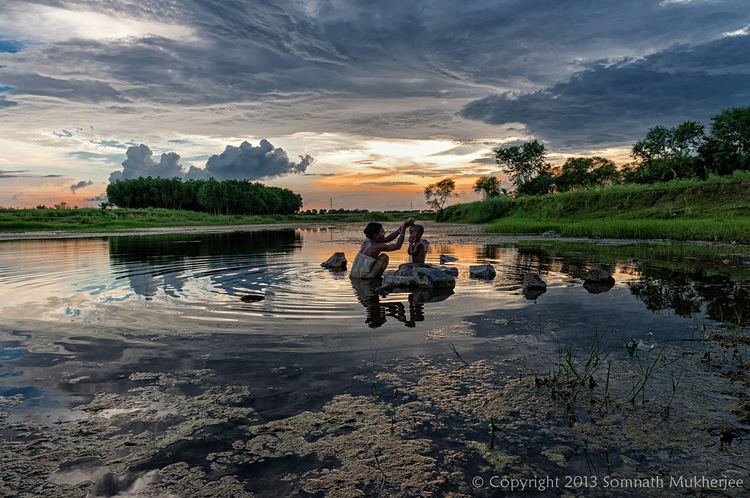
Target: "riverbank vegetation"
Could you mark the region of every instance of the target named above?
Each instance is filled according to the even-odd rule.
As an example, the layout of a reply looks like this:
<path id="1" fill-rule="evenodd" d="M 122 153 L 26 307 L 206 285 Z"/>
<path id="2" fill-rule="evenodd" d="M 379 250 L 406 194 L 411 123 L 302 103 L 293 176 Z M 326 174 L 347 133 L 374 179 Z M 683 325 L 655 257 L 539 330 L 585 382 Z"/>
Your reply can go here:
<path id="1" fill-rule="evenodd" d="M 684 240 L 750 241 L 750 124 L 750 107 L 725 110 L 712 118 L 709 133 L 701 123 L 686 121 L 672 128 L 657 126 L 650 129 L 644 138 L 633 145 L 631 152 L 632 162 L 619 167 L 611 160 L 601 157 L 570 157 L 561 166 L 553 167 L 546 159 L 546 145 L 536 140 L 513 146 L 494 149 L 496 162 L 509 177 L 511 185 L 504 187 L 492 176 L 479 177 L 473 189 L 484 196 L 484 201 L 449 206 L 438 213 L 438 221 L 489 223 L 489 232 L 516 233 L 540 233 L 552 231 L 561 236 L 632 238 L 662 238 Z"/>
<path id="2" fill-rule="evenodd" d="M 450 206 L 438 215 L 438 221 L 476 223 L 489 223 L 488 231 L 498 233 L 541 233 L 550 231 L 561 236 L 626 238 L 643 239 L 662 238 L 678 240 L 700 240 L 750 242 L 750 172 L 737 172 L 728 176 L 713 176 L 704 181 L 695 179 L 643 185 L 639 184 L 624 184 L 543 195 L 495 196 L 481 201 Z"/>
<path id="3" fill-rule="evenodd" d="M 61 209 L 39 208 L 37 209 L 0 209 L 0 232 L 45 231 L 52 230 L 86 232 L 165 227 L 194 226 L 223 226 L 255 224 L 302 223 L 329 223 L 383 221 L 401 221 L 406 218 L 433 219 L 433 214 L 414 211 L 399 212 L 395 211 L 382 212 L 376 211 L 370 212 L 321 214 L 317 213 L 285 215 L 228 215 L 191 211 L 154 208 L 140 209 L 119 208 L 115 209 L 88 208 L 72 209 Z"/>

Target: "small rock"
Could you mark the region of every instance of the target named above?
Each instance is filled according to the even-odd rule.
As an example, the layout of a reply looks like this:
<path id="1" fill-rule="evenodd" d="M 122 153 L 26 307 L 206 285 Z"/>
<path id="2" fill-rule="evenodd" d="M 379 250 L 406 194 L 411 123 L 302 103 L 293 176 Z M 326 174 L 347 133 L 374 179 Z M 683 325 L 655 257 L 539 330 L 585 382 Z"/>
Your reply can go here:
<path id="1" fill-rule="evenodd" d="M 327 260 L 321 264 L 322 267 L 331 269 L 342 270 L 346 270 L 347 264 L 346 255 L 342 252 L 336 252 Z"/>
<path id="2" fill-rule="evenodd" d="M 542 233 L 542 236 L 545 237 L 553 237 L 557 236 L 556 232 L 551 230 L 550 231 L 546 231 Z"/>
<path id="3" fill-rule="evenodd" d="M 535 300 L 545 293 L 547 285 L 537 273 L 529 273 L 523 276 L 523 290 L 522 292 L 525 298 L 529 300 Z"/>
<path id="4" fill-rule="evenodd" d="M 250 303 L 257 302 L 263 300 L 264 300 L 264 296 L 258 295 L 245 295 L 240 298 L 242 302 Z"/>
<path id="5" fill-rule="evenodd" d="M 453 267 L 449 267 L 441 266 L 440 269 L 441 270 L 447 274 L 454 277 L 458 276 L 459 272 L 457 268 Z"/>
<path id="6" fill-rule="evenodd" d="M 541 277 L 536 273 L 529 273 L 524 275 L 523 282 L 523 290 L 542 289 L 546 289 L 547 285 Z"/>
<path id="7" fill-rule="evenodd" d="M 496 275 L 494 267 L 489 264 L 484 265 L 480 265 L 470 266 L 470 277 L 477 278 L 489 279 L 493 279 Z"/>
<path id="8" fill-rule="evenodd" d="M 585 276 L 585 280 L 583 286 L 590 294 L 597 294 L 609 291 L 614 286 L 615 280 L 608 271 L 595 267 Z"/>
<path id="9" fill-rule="evenodd" d="M 585 282 L 592 283 L 607 283 L 611 282 L 614 283 L 614 279 L 609 272 L 598 267 L 596 267 L 589 271 L 584 278 Z"/>
<path id="10" fill-rule="evenodd" d="M 457 261 L 457 258 L 449 255 L 440 255 L 440 263 L 443 264 L 447 263 L 448 262 L 452 262 Z"/>
<path id="11" fill-rule="evenodd" d="M 730 264 L 730 260 L 726 259 L 722 260 L 722 262 L 725 266 L 726 265 Z"/>

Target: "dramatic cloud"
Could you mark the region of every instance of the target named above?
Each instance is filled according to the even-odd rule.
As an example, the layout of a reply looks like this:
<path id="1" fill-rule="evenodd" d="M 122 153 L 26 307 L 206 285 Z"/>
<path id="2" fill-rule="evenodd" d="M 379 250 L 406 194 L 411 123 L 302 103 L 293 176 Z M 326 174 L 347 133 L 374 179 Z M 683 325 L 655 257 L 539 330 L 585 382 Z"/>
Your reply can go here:
<path id="1" fill-rule="evenodd" d="M 733 36 L 696 46 L 676 46 L 640 59 L 610 63 L 600 62 L 573 76 L 570 80 L 547 89 L 518 96 L 506 94 L 494 95 L 472 102 L 463 109 L 463 116 L 495 124 L 519 121 L 525 123 L 529 132 L 551 142 L 559 148 L 628 144 L 643 136 L 647 129 L 657 124 L 672 125 L 688 119 L 703 121 L 725 108 L 750 104 L 750 36 Z"/>
<path id="2" fill-rule="evenodd" d="M 185 174 L 180 163 L 180 156 L 173 152 L 166 153 L 162 154 L 159 163 L 155 163 L 152 158 L 153 154 L 147 145 L 142 144 L 137 146 L 132 146 L 128 148 L 126 154 L 127 158 L 122 164 L 124 170 L 111 172 L 109 182 L 124 179 L 130 179 L 149 176 L 166 178 L 181 177 Z"/>
<path id="3" fill-rule="evenodd" d="M 0 0 L 0 141 L 5 154 L 0 163 L 4 170 L 58 168 L 53 172 L 100 182 L 120 159 L 111 155 L 143 142 L 160 151 L 178 149 L 191 176 L 267 178 L 306 170 L 310 159 L 294 160 L 301 153 L 316 156 L 316 174 L 377 174 L 379 165 L 399 169 L 370 181 L 427 181 L 441 175 L 469 175 L 491 169 L 490 146 L 539 136 L 556 154 L 610 151 L 617 155 L 654 124 L 670 125 L 685 119 L 704 119 L 730 105 L 747 105 L 749 15 L 747 0 L 602 0 L 591 2 L 576 0 L 478 0 L 460 3 L 453 0 L 265 0 L 185 1 L 151 0 Z M 361 189 L 350 196 L 335 193 L 355 187 L 341 183 L 321 191 L 325 177 L 302 174 L 284 176 L 284 184 L 310 198 L 328 200 L 332 195 L 351 203 L 370 202 L 381 207 L 403 198 L 408 186 L 394 185 L 390 197 L 385 186 L 369 199 Z M 141 151 L 114 178 L 143 174 L 183 175 L 177 155 L 162 161 Z M 203 167 L 210 155 L 243 140 L 248 129 L 275 143 L 286 143 L 286 160 L 279 151 L 266 158 L 232 147 Z M 418 149 L 403 151 L 407 141 L 450 141 L 456 149 L 425 157 Z M 378 161 L 365 162 L 375 153 Z"/>
<path id="4" fill-rule="evenodd" d="M 214 178 L 218 180 L 241 179 L 255 180 L 272 178 L 288 174 L 304 173 L 314 160 L 310 155 L 300 156 L 299 162 L 290 161 L 286 152 L 281 148 L 276 148 L 268 140 L 262 139 L 257 147 L 245 141 L 238 147 L 227 145 L 223 154 L 210 156 L 204 169 L 191 166 L 186 175 L 176 152 L 163 153 L 159 163 L 155 163 L 152 158 L 153 154 L 149 147 L 143 144 L 129 147 L 126 152 L 127 158 L 122 164 L 124 170 L 111 172 L 110 182 L 122 179 L 129 179 L 148 176 L 165 178 L 182 177 L 189 179 L 201 179 Z"/>
<path id="5" fill-rule="evenodd" d="M 300 156 L 300 162 L 291 162 L 283 149 L 274 147 L 271 143 L 264 139 L 256 147 L 246 141 L 241 143 L 239 147 L 228 145 L 223 153 L 209 157 L 204 169 L 191 167 L 187 175 L 188 178 L 205 178 L 212 177 L 218 180 L 239 179 L 260 179 L 271 178 L 292 173 L 303 173 L 314 160 L 310 155 Z"/>
<path id="6" fill-rule="evenodd" d="M 73 184 L 69 187 L 71 192 L 75 192 L 80 189 L 93 185 L 93 181 L 90 180 L 86 181 L 87 180 L 82 180 L 78 182 L 74 184 Z"/>

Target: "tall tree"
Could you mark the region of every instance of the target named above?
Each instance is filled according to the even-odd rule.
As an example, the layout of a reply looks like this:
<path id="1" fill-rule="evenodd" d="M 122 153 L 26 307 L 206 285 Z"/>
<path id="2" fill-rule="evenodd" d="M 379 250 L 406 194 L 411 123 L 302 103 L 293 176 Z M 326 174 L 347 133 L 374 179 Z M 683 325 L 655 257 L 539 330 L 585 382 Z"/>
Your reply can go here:
<path id="1" fill-rule="evenodd" d="M 705 157 L 709 168 L 720 174 L 727 174 L 738 169 L 750 169 L 750 107 L 728 108 L 712 118 L 711 129 L 710 133 L 701 149 L 701 153 Z"/>
<path id="2" fill-rule="evenodd" d="M 523 185 L 530 182 L 536 177 L 545 172 L 549 173 L 551 167 L 546 160 L 546 149 L 545 145 L 537 140 L 534 140 L 518 146 L 498 147 L 494 149 L 497 164 L 499 164 L 504 172 L 508 174 L 517 190 L 521 190 Z"/>
<path id="3" fill-rule="evenodd" d="M 614 162 L 608 159 L 601 157 L 572 157 L 567 159 L 561 167 L 556 170 L 555 181 L 555 185 L 558 191 L 567 191 L 599 185 L 605 185 L 619 182 L 620 174 Z"/>
<path id="4" fill-rule="evenodd" d="M 501 187 L 496 177 L 492 176 L 481 176 L 476 181 L 473 188 L 474 192 L 482 194 L 485 198 L 500 196 L 501 194 Z"/>
<path id="5" fill-rule="evenodd" d="M 452 178 L 447 178 L 429 185 L 424 189 L 424 193 L 427 205 L 433 209 L 442 212 L 446 202 L 449 198 L 455 195 L 455 182 Z"/>

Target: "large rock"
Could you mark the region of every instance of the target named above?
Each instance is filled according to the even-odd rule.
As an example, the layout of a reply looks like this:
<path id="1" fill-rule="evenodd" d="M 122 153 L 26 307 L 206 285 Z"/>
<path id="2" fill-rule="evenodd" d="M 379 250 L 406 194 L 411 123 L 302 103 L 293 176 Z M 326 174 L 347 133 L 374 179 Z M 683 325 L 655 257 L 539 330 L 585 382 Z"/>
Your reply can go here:
<path id="1" fill-rule="evenodd" d="M 336 252 L 327 260 L 321 264 L 322 267 L 332 269 L 341 270 L 345 270 L 347 266 L 347 262 L 345 254 L 342 252 Z"/>
<path id="2" fill-rule="evenodd" d="M 456 277 L 458 276 L 459 272 L 457 268 L 453 267 L 440 266 L 439 269 L 451 276 Z"/>
<path id="3" fill-rule="evenodd" d="M 493 279 L 496 275 L 494 267 L 489 264 L 484 265 L 478 265 L 470 266 L 470 277 L 476 278 L 489 279 Z"/>
<path id="4" fill-rule="evenodd" d="M 589 293 L 596 294 L 606 292 L 614 286 L 615 280 L 609 272 L 598 267 L 596 267 L 589 271 L 584 278 L 584 282 L 583 286 Z"/>
<path id="5" fill-rule="evenodd" d="M 385 290 L 398 287 L 405 288 L 421 288 L 437 290 L 452 290 L 455 286 L 455 278 L 438 268 L 430 267 L 406 267 L 394 272 L 386 272 L 383 277 L 383 284 L 380 290 Z"/>
<path id="6" fill-rule="evenodd" d="M 441 264 L 445 264 L 445 263 L 457 261 L 457 258 L 449 255 L 440 255 L 439 259 Z"/>

